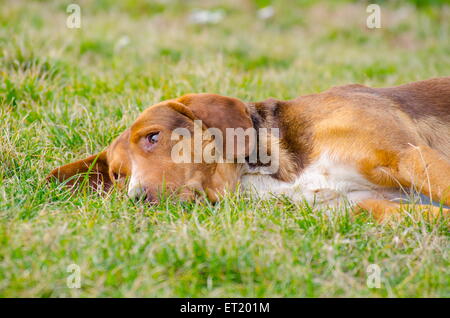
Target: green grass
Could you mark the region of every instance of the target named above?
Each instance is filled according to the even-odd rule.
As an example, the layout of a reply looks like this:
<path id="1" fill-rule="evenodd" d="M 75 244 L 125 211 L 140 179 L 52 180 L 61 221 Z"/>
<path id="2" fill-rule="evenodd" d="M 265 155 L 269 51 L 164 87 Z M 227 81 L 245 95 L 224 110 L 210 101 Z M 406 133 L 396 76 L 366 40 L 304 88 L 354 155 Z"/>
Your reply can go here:
<path id="1" fill-rule="evenodd" d="M 283 199 L 262 201 L 231 195 L 215 206 L 202 202 L 185 205 L 169 199 L 154 207 L 132 203 L 122 191 L 114 191 L 105 197 L 86 191 L 74 194 L 56 184 L 48 185 L 43 180 L 52 168 L 102 150 L 147 107 L 159 101 L 194 92 L 211 92 L 253 101 L 274 97 L 286 99 L 347 83 L 386 86 L 450 74 L 450 8 L 444 1 L 420 2 L 382 2 L 382 29 L 369 30 L 365 26 L 365 2 L 258 1 L 81 1 L 82 29 L 66 29 L 66 5 L 75 1 L 0 1 L 0 297 L 141 296 L 164 297 L 176 296 L 195 297 L 249 296 L 254 297 L 328 297 L 332 296 L 383 297 L 450 297 L 449 224 L 414 221 L 407 217 L 399 224 L 379 225 L 363 214 L 353 219 L 344 211 L 332 213 L 316 210 Z M 189 23 L 189 14 L 194 8 L 221 9 L 226 16 L 217 25 L 194 25 Z M 81 267 L 81 289 L 71 289 L 66 286 L 67 268 L 72 263 Z M 381 288 L 367 288 L 367 269 L 369 264 L 377 264 L 381 270 Z M 275 7 L 276 15 L 265 22 L 257 18 L 256 9 L 270 4 Z"/>

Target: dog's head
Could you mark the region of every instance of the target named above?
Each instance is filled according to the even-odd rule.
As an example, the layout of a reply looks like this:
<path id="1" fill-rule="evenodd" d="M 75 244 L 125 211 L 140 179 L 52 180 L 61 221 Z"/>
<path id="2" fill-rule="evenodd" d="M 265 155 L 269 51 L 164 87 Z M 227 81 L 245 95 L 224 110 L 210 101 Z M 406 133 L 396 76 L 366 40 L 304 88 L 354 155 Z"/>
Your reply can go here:
<path id="1" fill-rule="evenodd" d="M 162 191 L 178 194 L 181 199 L 189 200 L 204 192 L 210 200 L 215 201 L 223 191 L 234 187 L 238 180 L 238 167 L 235 159 L 248 156 L 254 146 L 254 139 L 235 140 L 229 145 L 227 138 L 227 128 L 246 130 L 253 127 L 252 120 L 245 104 L 238 99 L 212 94 L 189 94 L 180 98 L 159 103 L 146 109 L 127 130 L 114 140 L 112 144 L 100 153 L 55 169 L 50 173 L 49 178 L 54 177 L 72 186 L 83 180 L 88 180 L 90 185 L 96 188 L 108 189 L 113 184 L 125 185 L 128 178 L 128 194 L 132 197 L 145 197 L 149 201 L 156 202 Z M 226 155 L 231 161 L 222 162 L 215 160 L 205 160 L 202 154 L 205 149 L 216 159 Z M 222 135 L 223 139 L 218 145 L 217 134 Z M 77 177 L 80 173 L 84 176 Z"/>

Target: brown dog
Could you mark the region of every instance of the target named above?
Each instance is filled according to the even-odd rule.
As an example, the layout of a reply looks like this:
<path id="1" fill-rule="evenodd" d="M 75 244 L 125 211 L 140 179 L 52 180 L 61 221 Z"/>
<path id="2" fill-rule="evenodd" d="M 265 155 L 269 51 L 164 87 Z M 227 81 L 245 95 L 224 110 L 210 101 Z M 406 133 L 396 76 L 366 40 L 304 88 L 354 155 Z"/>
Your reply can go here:
<path id="1" fill-rule="evenodd" d="M 349 85 L 336 87 L 322 93 L 303 96 L 290 101 L 268 100 L 256 103 L 245 103 L 237 99 L 211 94 L 192 94 L 157 104 L 145 110 L 129 128 L 124 132 L 105 150 L 98 154 L 53 170 L 50 175 L 73 186 L 77 180 L 72 176 L 88 172 L 90 184 L 97 187 L 102 184 L 107 188 L 114 183 L 124 184 L 127 176 L 130 180 L 128 190 L 130 197 L 145 196 L 150 201 L 156 201 L 162 189 L 178 193 L 182 199 L 192 199 L 201 192 L 213 201 L 217 201 L 221 195 L 241 184 L 242 188 L 254 190 L 261 196 L 283 194 L 295 200 L 303 200 L 327 206 L 348 202 L 357 210 L 364 209 L 372 212 L 376 218 L 382 219 L 404 209 L 402 204 L 395 202 L 405 198 L 405 192 L 416 191 L 441 204 L 450 205 L 450 77 L 427 80 L 390 88 L 371 88 L 361 85 Z M 246 138 L 244 143 L 231 149 L 235 160 L 224 162 L 174 162 L 172 152 L 177 142 L 172 138 L 174 130 L 181 127 L 193 133 L 198 119 L 202 121 L 200 131 L 205 134 L 209 128 L 215 128 L 226 136 L 223 145 L 218 148 L 229 152 L 225 130 L 229 128 L 255 129 L 278 128 L 279 135 L 256 136 L 256 139 Z M 238 158 L 248 158 L 261 145 L 267 145 L 274 140 L 267 152 L 278 161 L 277 171 L 272 171 L 258 159 L 254 162 L 239 162 Z M 424 210 L 431 215 L 440 215 L 441 211 L 438 207 L 424 206 Z M 200 144 L 202 150 L 214 141 L 209 135 Z"/>

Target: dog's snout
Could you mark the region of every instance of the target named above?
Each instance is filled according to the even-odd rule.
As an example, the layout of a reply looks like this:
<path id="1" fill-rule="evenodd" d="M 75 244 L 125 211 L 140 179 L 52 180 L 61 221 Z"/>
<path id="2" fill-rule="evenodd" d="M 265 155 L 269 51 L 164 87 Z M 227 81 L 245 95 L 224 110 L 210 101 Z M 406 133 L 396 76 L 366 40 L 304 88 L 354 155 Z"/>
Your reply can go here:
<path id="1" fill-rule="evenodd" d="M 140 199 L 146 196 L 146 189 L 143 187 L 139 186 L 135 186 L 133 187 L 129 187 L 128 192 L 128 196 L 132 199 Z"/>
<path id="2" fill-rule="evenodd" d="M 145 187 L 133 187 L 135 188 L 130 188 L 128 192 L 128 196 L 132 199 L 138 201 L 145 201 L 148 203 L 155 204 L 158 202 L 155 196 L 150 193 L 149 192 Z"/>
<path id="3" fill-rule="evenodd" d="M 141 198 L 144 200 L 148 203 L 151 204 L 157 204 L 158 202 L 155 196 L 147 192 L 146 192 L 144 196 Z"/>

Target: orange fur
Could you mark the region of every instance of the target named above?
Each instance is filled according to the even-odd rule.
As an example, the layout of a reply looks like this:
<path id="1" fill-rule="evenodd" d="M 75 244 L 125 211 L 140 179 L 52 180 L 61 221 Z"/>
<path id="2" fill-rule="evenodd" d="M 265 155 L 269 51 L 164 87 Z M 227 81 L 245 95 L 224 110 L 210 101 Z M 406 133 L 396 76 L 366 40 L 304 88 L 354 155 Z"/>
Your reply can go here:
<path id="1" fill-rule="evenodd" d="M 300 175 L 324 153 L 344 164 L 355 167 L 362 176 L 373 184 L 386 189 L 415 188 L 436 201 L 450 205 L 450 77 L 427 80 L 390 88 L 371 88 L 361 85 L 351 85 L 336 87 L 322 93 L 304 96 L 288 101 L 268 100 L 256 103 L 244 103 L 236 99 L 212 94 L 189 94 L 177 99 L 160 103 L 144 111 L 130 129 L 117 138 L 107 150 L 101 153 L 93 171 L 104 183 L 109 184 L 120 176 L 129 176 L 132 172 L 132 159 L 138 166 L 147 190 L 154 197 L 164 182 L 173 190 L 189 188 L 183 197 L 193 199 L 192 191 L 204 191 L 212 201 L 216 201 L 225 191 L 234 189 L 242 174 L 242 164 L 205 163 L 177 164 L 170 161 L 171 142 L 165 136 L 178 127 L 193 128 L 193 119 L 201 119 L 206 127 L 218 128 L 223 131 L 227 128 L 279 128 L 281 132 L 279 140 L 280 170 L 271 177 L 281 181 L 290 182 Z M 403 210 L 402 206 L 392 202 L 380 200 L 364 200 L 357 205 L 357 209 L 367 209 L 380 219 Z M 55 169 L 50 175 L 62 181 L 80 172 L 86 172 L 94 157 L 95 156 Z M 150 153 L 143 150 L 140 143 L 145 134 L 155 130 L 162 131 L 164 135 L 155 151 Z M 246 144 L 243 150 L 247 155 L 256 145 Z M 436 208 L 428 207 L 431 215 L 437 215 Z"/>

